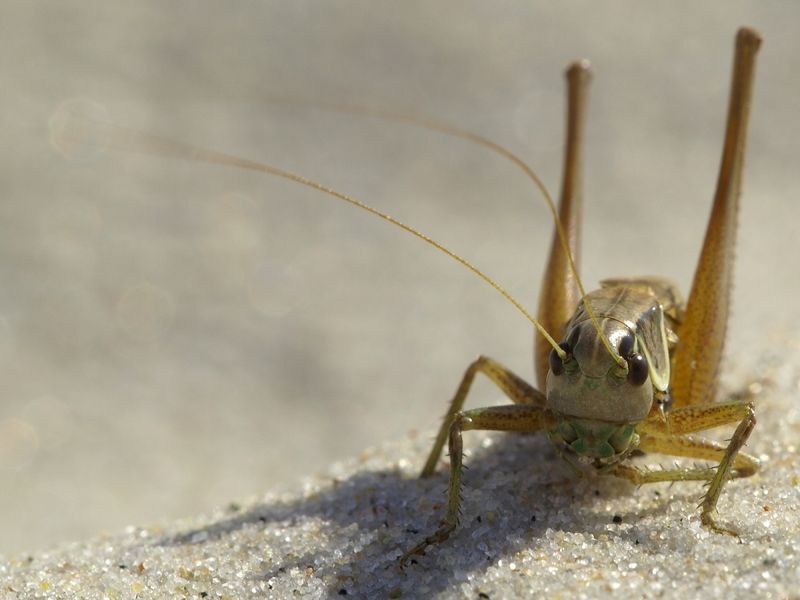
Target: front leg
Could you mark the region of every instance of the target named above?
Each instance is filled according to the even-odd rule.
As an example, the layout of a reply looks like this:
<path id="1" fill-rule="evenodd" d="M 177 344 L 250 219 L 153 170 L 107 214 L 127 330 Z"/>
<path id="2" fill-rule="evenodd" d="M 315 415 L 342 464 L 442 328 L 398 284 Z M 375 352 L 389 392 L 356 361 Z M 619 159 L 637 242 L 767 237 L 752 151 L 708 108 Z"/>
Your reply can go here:
<path id="1" fill-rule="evenodd" d="M 428 546 L 445 541 L 459 523 L 461 482 L 463 467 L 463 456 L 462 431 L 471 430 L 483 430 L 533 432 L 543 430 L 553 425 L 554 421 L 548 409 L 538 406 L 519 404 L 474 409 L 457 413 L 448 427 L 449 433 L 450 478 L 448 488 L 448 503 L 446 516 L 437 530 L 405 553 L 399 561 L 402 568 L 413 555 L 423 554 Z"/>
<path id="2" fill-rule="evenodd" d="M 662 469 L 653 471 L 643 471 L 627 465 L 618 465 L 611 473 L 629 480 L 637 485 L 663 481 L 703 480 L 710 482 L 701 504 L 701 521 L 704 526 L 718 533 L 737 535 L 735 531 L 716 524 L 716 506 L 725 483 L 731 477 L 745 477 L 753 475 L 759 467 L 757 459 L 740 451 L 746 442 L 755 425 L 756 421 L 752 405 L 748 403 L 730 403 L 719 405 L 682 409 L 687 413 L 693 413 L 694 419 L 682 423 L 684 430 L 700 430 L 730 422 L 730 417 L 742 414 L 741 420 L 726 446 L 713 441 L 673 434 L 647 432 L 646 426 L 641 433 L 639 448 L 644 451 L 707 460 L 719 460 L 718 467 Z M 723 414 L 727 415 L 727 420 L 722 419 Z"/>
<path id="3" fill-rule="evenodd" d="M 435 469 L 448 435 L 449 430 L 455 418 L 461 411 L 472 384 L 477 373 L 482 373 L 494 383 L 516 404 L 529 404 L 544 407 L 546 403 L 545 396 L 518 376 L 491 358 L 484 356 L 479 356 L 467 369 L 447 411 L 433 446 L 420 476 L 425 477 L 432 475 Z"/>

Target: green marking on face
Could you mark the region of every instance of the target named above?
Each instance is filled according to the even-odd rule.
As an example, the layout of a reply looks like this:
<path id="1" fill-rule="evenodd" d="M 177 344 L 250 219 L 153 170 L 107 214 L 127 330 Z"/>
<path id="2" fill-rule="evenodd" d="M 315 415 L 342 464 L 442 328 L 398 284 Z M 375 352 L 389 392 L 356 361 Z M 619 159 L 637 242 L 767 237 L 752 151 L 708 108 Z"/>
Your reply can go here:
<path id="1" fill-rule="evenodd" d="M 609 459 L 627 452 L 630 447 L 638 442 L 638 437 L 635 431 L 635 424 L 617 424 L 560 416 L 549 435 L 555 444 L 566 443 L 573 452 L 580 456 L 601 459 Z"/>
<path id="2" fill-rule="evenodd" d="M 597 390 L 600 386 L 601 382 L 601 378 L 589 377 L 584 377 L 583 384 L 584 382 L 584 388 L 588 391 L 592 391 Z"/>
<path id="3" fill-rule="evenodd" d="M 628 424 L 616 430 L 609 438 L 609 442 L 617 452 L 621 453 L 627 450 L 631 443 L 635 434 L 635 426 L 632 424 Z"/>
<path id="4" fill-rule="evenodd" d="M 577 454 L 582 455 L 588 454 L 589 446 L 586 440 L 582 438 L 579 438 L 569 444 L 570 448 Z"/>

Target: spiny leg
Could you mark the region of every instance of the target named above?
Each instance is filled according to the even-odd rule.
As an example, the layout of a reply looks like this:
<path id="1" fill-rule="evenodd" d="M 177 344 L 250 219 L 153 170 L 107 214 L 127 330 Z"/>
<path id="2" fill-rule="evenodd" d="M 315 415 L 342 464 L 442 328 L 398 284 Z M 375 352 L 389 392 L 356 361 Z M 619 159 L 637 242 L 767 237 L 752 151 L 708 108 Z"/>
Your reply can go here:
<path id="1" fill-rule="evenodd" d="M 546 402 L 545 396 L 518 376 L 491 358 L 480 356 L 467 369 L 445 416 L 433 446 L 420 476 L 424 478 L 433 474 L 448 435 L 448 431 L 455 417 L 462 409 L 466 398 L 476 374 L 480 371 L 493 382 L 516 404 L 527 404 L 544 407 Z"/>
<path id="2" fill-rule="evenodd" d="M 727 446 L 711 441 L 684 436 L 641 433 L 639 448 L 644 451 L 709 460 L 719 460 L 717 467 L 664 469 L 653 471 L 643 471 L 627 465 L 619 465 L 611 472 L 615 475 L 628 479 L 638 485 L 654 482 L 665 481 L 703 480 L 709 481 L 708 488 L 701 504 L 701 521 L 704 526 L 718 533 L 738 535 L 735 531 L 718 525 L 716 521 L 717 514 L 716 506 L 723 487 L 730 477 L 746 477 L 755 473 L 759 465 L 756 459 L 740 451 L 755 426 L 756 420 L 751 404 L 743 404 L 746 412 L 737 427 Z"/>
<path id="3" fill-rule="evenodd" d="M 728 317 L 737 216 L 745 149 L 746 135 L 755 66 L 755 57 L 761 41 L 758 32 L 743 27 L 737 34 L 733 72 L 723 153 L 714 201 L 700 258 L 696 269 L 683 323 L 678 330 L 679 341 L 675 354 L 672 390 L 673 406 L 677 407 L 703 403 L 713 400 L 718 370 L 724 343 Z"/>
<path id="4" fill-rule="evenodd" d="M 714 531 L 731 535 L 739 535 L 736 531 L 718 525 L 716 521 L 717 513 L 716 506 L 723 487 L 729 478 L 736 461 L 740 456 L 739 452 L 749 437 L 756 423 L 756 419 L 752 410 L 744 420 L 738 425 L 718 466 L 715 476 L 711 481 L 702 502 L 701 521 L 704 526 Z M 754 473 L 758 466 L 758 462 L 745 454 L 741 459 L 751 459 L 743 461 L 747 466 L 744 470 L 737 469 L 736 475 L 746 476 Z"/>
<path id="5" fill-rule="evenodd" d="M 559 206 L 559 217 L 569 250 L 577 264 L 579 255 L 582 203 L 582 165 L 583 137 L 587 108 L 588 90 L 591 74 L 588 63 L 581 61 L 572 64 L 565 73 L 568 85 L 567 126 L 562 185 Z M 569 318 L 580 300 L 579 289 L 567 255 L 556 230 L 553 235 L 550 252 L 542 282 L 537 316 L 544 328 L 559 339 Z M 544 389 L 548 366 L 548 357 L 551 347 L 540 335 L 536 335 L 534 341 L 534 360 L 538 387 Z"/>
<path id="6" fill-rule="evenodd" d="M 735 477 L 750 476 L 757 471 L 759 464 L 757 459 L 739 450 L 755 424 L 753 403 L 740 401 L 723 402 L 671 410 L 667 415 L 667 422 L 662 421 L 658 418 L 650 418 L 636 427 L 640 437 L 639 448 L 645 451 L 721 462 L 729 451 L 734 458 L 733 468 L 736 469 Z M 728 444 L 687 436 L 686 434 L 702 431 L 738 422 L 738 428 Z M 737 435 L 741 435 L 740 429 L 748 430 L 738 447 L 734 446 Z"/>
<path id="7" fill-rule="evenodd" d="M 527 404 L 518 404 L 474 409 L 457 413 L 449 426 L 450 479 L 448 486 L 448 503 L 446 516 L 437 531 L 409 550 L 400 559 L 401 568 L 413 555 L 422 554 L 428 546 L 445 541 L 458 524 L 460 513 L 460 503 L 461 479 L 463 468 L 463 456 L 462 431 L 471 430 L 484 430 L 530 432 L 539 431 L 553 425 L 553 420 L 546 408 Z"/>
<path id="8" fill-rule="evenodd" d="M 731 401 L 727 402 L 714 402 L 701 405 L 672 409 L 663 416 L 657 413 L 652 414 L 643 422 L 637 426 L 637 432 L 646 434 L 675 436 L 707 430 L 721 426 L 740 422 L 753 412 L 753 404 L 748 401 Z"/>
<path id="9" fill-rule="evenodd" d="M 724 458 L 731 442 L 723 443 L 711 440 L 689 436 L 652 436 L 644 434 L 640 439 L 639 449 L 643 451 L 697 459 L 720 463 Z M 755 457 L 740 451 L 734 455 L 732 466 L 731 477 L 735 478 L 748 477 L 756 473 L 760 465 L 759 461 Z M 716 472 L 717 467 L 711 469 Z"/>

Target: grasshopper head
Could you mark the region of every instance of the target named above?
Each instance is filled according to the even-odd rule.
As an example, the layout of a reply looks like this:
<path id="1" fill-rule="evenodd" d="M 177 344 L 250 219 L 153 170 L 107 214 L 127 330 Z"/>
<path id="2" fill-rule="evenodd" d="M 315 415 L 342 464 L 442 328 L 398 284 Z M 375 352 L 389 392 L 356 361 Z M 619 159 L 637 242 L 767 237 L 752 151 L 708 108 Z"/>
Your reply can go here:
<path id="1" fill-rule="evenodd" d="M 654 393 L 644 352 L 638 348 L 639 342 L 627 324 L 615 319 L 605 318 L 600 321 L 600 332 L 587 320 L 572 323 L 568 331 L 567 341 L 560 345 L 567 355 L 564 361 L 553 351 L 550 358 L 550 369 L 547 376 L 546 392 L 548 407 L 558 415 L 610 423 L 637 423 L 647 416 L 653 403 Z M 628 368 L 622 368 L 600 340 L 598 335 L 604 335 L 610 344 L 626 362 Z"/>

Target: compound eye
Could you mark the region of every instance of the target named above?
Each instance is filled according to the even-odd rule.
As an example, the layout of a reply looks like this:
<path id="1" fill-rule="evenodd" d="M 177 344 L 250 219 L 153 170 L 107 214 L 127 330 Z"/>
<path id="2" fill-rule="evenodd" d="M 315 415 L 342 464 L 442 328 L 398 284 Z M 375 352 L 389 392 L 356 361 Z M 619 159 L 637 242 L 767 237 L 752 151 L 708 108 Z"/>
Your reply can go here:
<path id="1" fill-rule="evenodd" d="M 561 375 L 564 371 L 564 363 L 554 348 L 549 355 L 549 364 L 551 372 L 556 376 Z M 571 355 L 571 349 L 569 344 L 565 342 L 558 345 L 561 349 L 569 355 Z"/>
<path id="2" fill-rule="evenodd" d="M 644 384 L 648 376 L 648 366 L 646 358 L 641 354 L 636 354 L 626 359 L 628 363 L 629 370 L 628 375 L 628 382 L 635 386 L 640 386 Z"/>
<path id="3" fill-rule="evenodd" d="M 562 349 L 568 352 L 572 352 L 573 349 L 577 347 L 580 338 L 581 330 L 579 327 L 575 327 L 570 334 L 566 342 L 566 346 L 563 344 L 561 344 Z"/>
<path id="4" fill-rule="evenodd" d="M 634 345 L 634 338 L 631 334 L 627 334 L 621 338 L 618 347 L 618 352 L 621 357 L 626 358 L 630 356 L 633 351 Z"/>

